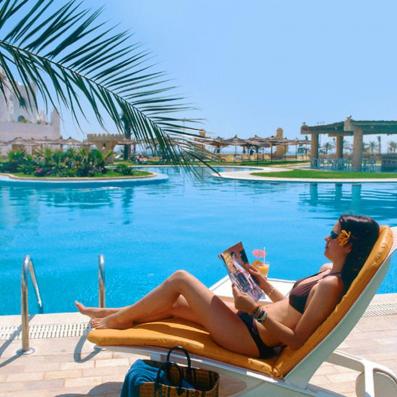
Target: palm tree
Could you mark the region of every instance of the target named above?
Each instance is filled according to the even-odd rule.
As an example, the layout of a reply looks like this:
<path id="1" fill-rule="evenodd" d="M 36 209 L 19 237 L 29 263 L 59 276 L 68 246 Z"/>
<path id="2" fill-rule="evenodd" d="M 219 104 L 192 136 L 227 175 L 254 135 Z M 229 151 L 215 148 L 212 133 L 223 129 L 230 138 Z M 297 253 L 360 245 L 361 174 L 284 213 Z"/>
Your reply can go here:
<path id="1" fill-rule="evenodd" d="M 328 152 L 334 147 L 332 143 L 328 142 L 326 142 L 323 146 L 323 148 L 325 155 L 328 155 Z"/>
<path id="2" fill-rule="evenodd" d="M 78 124 L 81 117 L 88 119 L 86 107 L 90 108 L 96 119 L 105 129 L 105 120 L 109 117 L 121 135 L 131 132 L 135 138 L 151 146 L 158 145 L 163 157 L 183 165 L 189 165 L 193 159 L 205 160 L 206 155 L 194 141 L 197 135 L 194 125 L 199 120 L 182 118 L 175 116 L 193 108 L 182 103 L 183 98 L 169 95 L 174 87 L 168 87 L 163 73 L 157 72 L 147 63 L 148 54 L 136 44 L 127 44 L 130 35 L 125 32 L 117 33 L 98 20 L 102 10 L 90 11 L 82 8 L 81 4 L 75 0 L 68 0 L 61 5 L 53 0 L 0 0 L 0 92 L 5 96 L 6 86 L 28 110 L 37 109 L 39 101 L 44 101 L 47 111 L 50 104 L 59 112 L 61 107 L 66 107 Z M 24 96 L 17 84 L 18 79 L 27 87 Z"/>
<path id="3" fill-rule="evenodd" d="M 368 145 L 368 149 L 369 149 L 371 155 L 373 155 L 377 147 L 377 143 L 374 141 L 370 141 Z"/>
<path id="4" fill-rule="evenodd" d="M 389 152 L 394 153 L 397 151 L 397 142 L 393 141 L 390 141 L 388 144 L 388 146 Z"/>

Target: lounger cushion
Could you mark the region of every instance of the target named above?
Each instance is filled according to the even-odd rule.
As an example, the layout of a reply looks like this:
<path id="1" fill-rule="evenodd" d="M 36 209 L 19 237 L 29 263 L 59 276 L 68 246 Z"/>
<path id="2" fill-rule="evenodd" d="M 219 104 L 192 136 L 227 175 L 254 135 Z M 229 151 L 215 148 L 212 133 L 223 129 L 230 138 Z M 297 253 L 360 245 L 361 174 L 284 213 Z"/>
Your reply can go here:
<path id="1" fill-rule="evenodd" d="M 183 346 L 190 352 L 205 357 L 210 358 L 271 375 L 273 370 L 274 364 L 277 357 L 265 360 L 256 359 L 228 351 L 224 349 L 213 341 L 206 330 L 196 324 L 191 322 L 172 319 L 165 320 L 141 324 L 130 329 L 124 330 L 104 329 L 106 330 L 96 329 L 91 331 L 88 336 L 88 340 L 100 346 L 151 346 L 169 348 L 179 345 Z"/>
<path id="2" fill-rule="evenodd" d="M 263 360 L 251 358 L 225 350 L 214 342 L 210 337 L 208 332 L 194 323 L 172 319 L 142 324 L 126 330 L 93 330 L 89 333 L 88 340 L 101 346 L 150 346 L 170 348 L 176 345 L 182 345 L 192 353 L 270 375 L 277 378 L 282 378 L 325 338 L 346 313 L 359 296 L 365 287 L 388 255 L 393 243 L 393 235 L 390 227 L 382 227 L 380 235 L 369 257 L 347 293 L 331 314 L 301 348 L 294 350 L 285 348 L 279 356 L 271 359 Z"/>

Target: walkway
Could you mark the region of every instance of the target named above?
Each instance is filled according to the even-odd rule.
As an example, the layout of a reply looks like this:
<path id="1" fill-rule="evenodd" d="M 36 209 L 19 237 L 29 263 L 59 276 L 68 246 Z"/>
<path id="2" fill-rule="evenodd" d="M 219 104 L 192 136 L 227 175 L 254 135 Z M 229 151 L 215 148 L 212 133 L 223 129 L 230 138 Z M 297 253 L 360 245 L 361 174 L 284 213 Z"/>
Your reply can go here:
<path id="1" fill-rule="evenodd" d="M 31 345 L 36 349 L 34 354 L 19 357 L 15 353 L 21 346 L 20 336 L 17 330 L 20 323 L 20 316 L 0 316 L 0 397 L 82 397 L 87 396 L 118 397 L 124 376 L 130 365 L 139 356 L 122 353 L 116 353 L 104 350 L 96 350 L 92 344 L 85 340 L 84 331 L 86 327 L 86 318 L 77 313 L 67 313 L 63 314 L 37 315 L 30 322 L 32 336 Z M 384 365 L 397 373 L 396 347 L 397 343 L 397 294 L 376 295 L 364 316 L 339 349 L 345 352 L 364 357 Z M 330 364 L 323 364 L 315 374 L 312 383 L 337 392 L 336 396 L 355 396 L 354 389 L 356 372 L 340 368 Z M 231 379 L 222 379 L 221 384 L 221 397 L 230 394 L 238 385 Z"/>

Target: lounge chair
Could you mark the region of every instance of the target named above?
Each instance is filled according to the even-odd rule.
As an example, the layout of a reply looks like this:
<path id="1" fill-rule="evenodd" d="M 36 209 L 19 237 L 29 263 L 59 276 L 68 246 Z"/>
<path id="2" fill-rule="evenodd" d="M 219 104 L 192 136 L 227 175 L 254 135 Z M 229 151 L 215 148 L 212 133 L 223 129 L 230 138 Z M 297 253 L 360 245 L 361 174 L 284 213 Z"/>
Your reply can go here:
<path id="1" fill-rule="evenodd" d="M 99 346 L 105 346 L 109 349 L 150 355 L 154 359 L 163 360 L 168 348 L 181 344 L 192 353 L 193 361 L 197 366 L 214 369 L 233 383 L 232 392 L 233 396 L 315 396 L 319 397 L 334 396 L 332 392 L 309 384 L 311 377 L 323 362 L 328 362 L 343 366 L 360 372 L 356 382 L 357 395 L 367 397 L 376 396 L 389 397 L 397 395 L 397 380 L 395 375 L 388 369 L 363 359 L 351 356 L 335 350 L 348 335 L 365 311 L 387 272 L 391 256 L 397 246 L 397 229 L 383 226 L 377 242 L 359 274 L 353 282 L 351 287 L 331 314 L 312 335 L 303 346 L 296 350 L 285 347 L 277 357 L 265 360 L 251 358 L 228 351 L 213 342 L 206 331 L 195 324 L 173 319 L 142 324 L 127 330 L 93 330 L 88 334 L 88 339 Z"/>

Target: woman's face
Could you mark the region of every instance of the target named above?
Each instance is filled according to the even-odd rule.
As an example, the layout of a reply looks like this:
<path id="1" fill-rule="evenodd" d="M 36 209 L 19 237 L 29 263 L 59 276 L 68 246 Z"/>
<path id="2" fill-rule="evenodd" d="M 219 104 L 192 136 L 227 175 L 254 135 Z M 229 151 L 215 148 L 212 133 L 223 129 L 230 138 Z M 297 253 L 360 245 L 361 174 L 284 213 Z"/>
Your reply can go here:
<path id="1" fill-rule="evenodd" d="M 346 257 L 351 251 L 351 244 L 349 243 L 344 246 L 340 245 L 337 237 L 341 231 L 341 227 L 338 221 L 334 226 L 329 236 L 325 237 L 326 244 L 325 249 L 325 256 L 333 262 L 340 261 L 345 261 Z"/>

